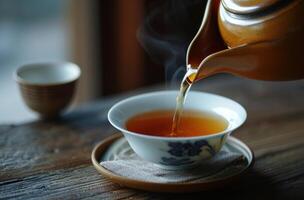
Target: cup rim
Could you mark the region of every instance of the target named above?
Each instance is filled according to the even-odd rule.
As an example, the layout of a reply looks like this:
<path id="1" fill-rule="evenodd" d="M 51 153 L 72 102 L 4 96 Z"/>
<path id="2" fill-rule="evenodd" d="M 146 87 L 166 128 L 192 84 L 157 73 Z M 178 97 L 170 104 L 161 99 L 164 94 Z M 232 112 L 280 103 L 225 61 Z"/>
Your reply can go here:
<path id="1" fill-rule="evenodd" d="M 146 135 L 128 130 L 115 124 L 110 116 L 113 111 L 120 105 L 133 100 L 146 96 L 159 95 L 167 93 L 176 93 L 179 91 L 177 90 L 166 90 L 162 91 L 150 92 L 137 95 L 126 98 L 116 103 L 109 109 L 107 117 L 111 125 L 120 131 L 124 134 L 125 133 L 135 136 L 148 139 L 171 141 L 173 140 L 175 141 L 203 139 L 209 139 L 214 137 L 218 137 L 218 136 L 227 134 L 235 130 L 241 126 L 243 125 L 247 118 L 247 113 L 245 109 L 242 105 L 235 101 L 229 98 L 219 95 L 211 93 L 206 92 L 194 91 L 189 91 L 189 93 L 195 93 L 208 95 L 212 96 L 216 98 L 221 98 L 226 100 L 231 101 L 237 105 L 243 111 L 244 117 L 240 123 L 236 126 L 232 128 L 228 125 L 228 127 L 224 130 L 220 132 L 213 134 L 200 136 L 186 137 L 170 137 L 156 136 Z"/>
<path id="2" fill-rule="evenodd" d="M 29 63 L 22 65 L 15 70 L 13 74 L 13 79 L 18 83 L 31 86 L 54 86 L 61 85 L 73 82 L 77 80 L 78 80 L 81 75 L 81 71 L 80 67 L 76 64 L 71 62 L 63 61 L 50 61 L 46 62 L 37 62 Z M 19 75 L 20 71 L 33 66 L 34 66 L 55 67 L 61 65 L 69 65 L 75 69 L 73 70 L 76 70 L 77 75 L 74 77 L 68 80 L 59 81 L 55 82 L 45 83 L 38 83 L 32 82 L 28 80 L 23 78 Z"/>

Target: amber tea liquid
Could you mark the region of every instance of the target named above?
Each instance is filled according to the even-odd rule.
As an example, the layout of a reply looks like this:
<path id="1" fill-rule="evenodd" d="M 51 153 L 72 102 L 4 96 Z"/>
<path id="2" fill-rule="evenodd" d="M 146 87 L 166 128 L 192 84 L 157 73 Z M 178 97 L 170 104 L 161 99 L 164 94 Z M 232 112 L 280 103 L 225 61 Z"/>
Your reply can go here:
<path id="1" fill-rule="evenodd" d="M 179 126 L 179 125 L 183 111 L 183 107 L 187 94 L 190 89 L 193 82 L 196 76 L 197 72 L 197 70 L 193 68 L 189 65 L 187 69 L 187 72 L 184 77 L 181 83 L 179 93 L 176 100 L 176 107 L 174 115 L 172 121 L 173 119 L 172 125 L 171 134 L 173 137 L 178 130 Z"/>
<path id="2" fill-rule="evenodd" d="M 143 134 L 147 135 L 169 137 L 188 137 L 208 135 L 220 132 L 225 130 L 228 126 L 227 120 L 220 116 L 214 113 L 207 112 L 203 112 L 192 110 L 184 110 L 179 120 L 178 128 L 174 134 L 172 134 L 173 117 L 176 110 L 156 110 L 139 114 L 132 117 L 127 121 L 126 126 L 127 130 L 134 132 Z"/>
<path id="3" fill-rule="evenodd" d="M 126 124 L 126 128 L 130 131 L 143 134 L 156 136 L 173 137 L 186 137 L 207 135 L 217 133 L 222 131 L 226 129 L 229 123 L 222 117 L 216 114 L 204 112 L 200 112 L 192 110 L 184 110 L 183 106 L 188 92 L 197 74 L 197 70 L 188 66 L 187 72 L 184 77 L 181 83 L 179 93 L 176 99 L 176 110 L 161 110 L 148 112 L 139 114 L 129 119 Z"/>

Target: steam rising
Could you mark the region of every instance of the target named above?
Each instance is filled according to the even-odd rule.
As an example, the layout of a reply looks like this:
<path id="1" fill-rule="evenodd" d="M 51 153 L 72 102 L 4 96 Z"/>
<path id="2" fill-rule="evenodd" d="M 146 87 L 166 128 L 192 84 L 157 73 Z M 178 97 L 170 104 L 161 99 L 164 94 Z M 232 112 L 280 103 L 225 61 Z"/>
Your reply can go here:
<path id="1" fill-rule="evenodd" d="M 159 64 L 164 65 L 166 74 L 166 82 L 170 81 L 173 85 L 177 81 L 181 81 L 186 71 L 186 54 L 187 48 L 198 29 L 201 22 L 206 1 L 198 0 L 194 0 L 190 1 L 186 0 L 165 0 L 161 1 L 150 1 L 150 5 L 152 9 L 149 10 L 143 24 L 138 31 L 137 36 L 140 43 L 153 61 Z"/>

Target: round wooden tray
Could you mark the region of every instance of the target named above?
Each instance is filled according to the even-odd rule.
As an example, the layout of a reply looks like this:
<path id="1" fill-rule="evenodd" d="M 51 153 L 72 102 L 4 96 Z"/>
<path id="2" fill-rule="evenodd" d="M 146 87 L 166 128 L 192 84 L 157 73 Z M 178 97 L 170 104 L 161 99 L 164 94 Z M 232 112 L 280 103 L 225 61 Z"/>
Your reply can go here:
<path id="1" fill-rule="evenodd" d="M 235 181 L 236 181 L 254 165 L 254 155 L 251 149 L 239 140 L 235 138 L 231 137 L 229 139 L 238 144 L 242 146 L 245 150 L 251 156 L 251 160 L 248 160 L 249 163 L 240 173 L 232 175 L 231 176 L 209 180 L 202 182 L 195 182 L 167 183 L 163 183 L 149 182 L 140 180 L 136 180 L 126 177 L 121 176 L 114 173 L 101 166 L 99 163 L 104 154 L 111 145 L 120 138 L 122 137 L 122 134 L 118 133 L 107 138 L 96 145 L 92 152 L 91 157 L 92 162 L 97 171 L 105 177 L 110 179 L 114 182 L 126 187 L 148 191 L 155 192 L 166 192 L 177 193 L 194 192 L 210 190 L 216 188 L 222 187 Z"/>

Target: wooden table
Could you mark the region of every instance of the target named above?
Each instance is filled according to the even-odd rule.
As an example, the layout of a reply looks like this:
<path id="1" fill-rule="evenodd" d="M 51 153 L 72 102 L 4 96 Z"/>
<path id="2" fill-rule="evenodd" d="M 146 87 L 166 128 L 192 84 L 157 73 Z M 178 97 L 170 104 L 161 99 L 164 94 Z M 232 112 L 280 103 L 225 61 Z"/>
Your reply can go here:
<path id="1" fill-rule="evenodd" d="M 198 84 L 194 88 L 223 95 L 234 99 L 244 105 L 248 112 L 248 119 L 245 125 L 237 131 L 234 135 L 248 144 L 255 152 L 256 162 L 253 168 L 241 181 L 230 186 L 214 191 L 192 194 L 173 194 L 149 193 L 121 187 L 104 178 L 97 173 L 90 161 L 90 156 L 93 146 L 101 140 L 115 132 L 107 121 L 107 111 L 112 104 L 126 96 L 122 95 L 86 105 L 66 114 L 60 120 L 53 122 L 38 121 L 19 125 L 0 125 L 0 198 L 10 199 L 28 199 L 32 198 L 63 199 L 94 198 L 105 199 L 119 199 L 123 198 L 136 199 L 143 199 L 147 198 L 156 199 L 211 199 L 222 196 L 240 199 L 304 199 L 304 81 L 278 83 L 260 82 L 228 77 L 222 79 L 218 78 L 205 80 Z"/>

